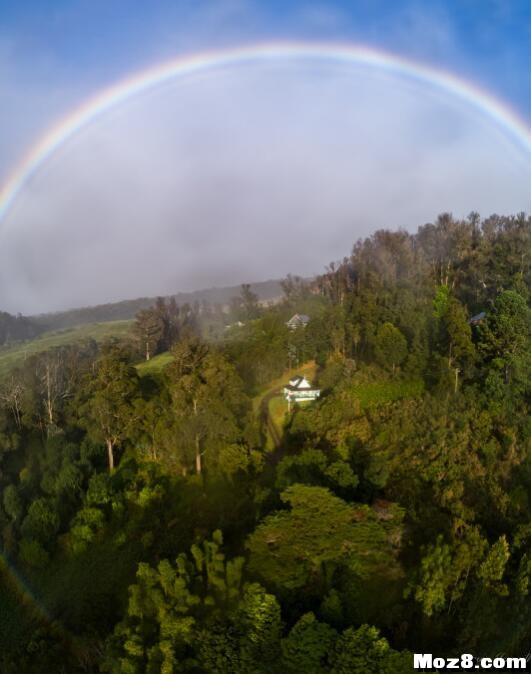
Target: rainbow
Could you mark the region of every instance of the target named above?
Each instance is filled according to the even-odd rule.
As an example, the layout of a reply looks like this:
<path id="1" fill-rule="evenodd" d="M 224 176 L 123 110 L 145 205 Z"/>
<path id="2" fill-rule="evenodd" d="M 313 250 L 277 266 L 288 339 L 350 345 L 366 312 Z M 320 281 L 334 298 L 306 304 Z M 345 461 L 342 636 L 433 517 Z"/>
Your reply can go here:
<path id="1" fill-rule="evenodd" d="M 101 91 L 63 118 L 44 134 L 15 167 L 0 191 L 0 222 L 3 220 L 27 181 L 52 154 L 71 137 L 108 110 L 129 100 L 172 79 L 188 76 L 201 72 L 245 64 L 251 64 L 269 61 L 312 59 L 324 62 L 362 65 L 418 81 L 444 91 L 468 104 L 497 124 L 526 151 L 531 155 L 531 129 L 518 115 L 505 104 L 473 84 L 443 70 L 417 63 L 408 59 L 363 46 L 315 43 L 290 43 L 268 44 L 181 56 L 138 72 Z"/>

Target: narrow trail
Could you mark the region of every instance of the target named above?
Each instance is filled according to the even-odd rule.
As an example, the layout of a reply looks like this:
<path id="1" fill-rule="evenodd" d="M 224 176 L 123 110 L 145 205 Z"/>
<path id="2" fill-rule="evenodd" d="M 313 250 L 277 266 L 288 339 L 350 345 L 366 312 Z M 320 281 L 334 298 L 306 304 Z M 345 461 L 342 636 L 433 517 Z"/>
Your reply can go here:
<path id="1" fill-rule="evenodd" d="M 266 427 L 272 438 L 275 451 L 280 447 L 282 440 L 282 435 L 277 425 L 273 420 L 269 412 L 269 403 L 272 398 L 279 395 L 280 391 L 279 389 L 273 389 L 266 394 L 262 399 L 260 403 L 260 418 L 262 423 Z"/>

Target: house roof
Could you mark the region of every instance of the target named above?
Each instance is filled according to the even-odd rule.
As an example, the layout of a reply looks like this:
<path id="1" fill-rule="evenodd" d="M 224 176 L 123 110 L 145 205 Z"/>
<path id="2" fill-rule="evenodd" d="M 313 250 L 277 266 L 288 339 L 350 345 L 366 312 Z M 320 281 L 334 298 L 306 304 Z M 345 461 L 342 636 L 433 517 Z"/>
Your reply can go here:
<path id="1" fill-rule="evenodd" d="M 478 323 L 485 319 L 486 315 L 486 311 L 483 311 L 470 318 L 468 321 L 469 324 L 473 324 Z"/>
<path id="2" fill-rule="evenodd" d="M 291 391 L 306 391 L 315 390 L 310 383 L 303 375 L 297 375 L 290 379 L 288 384 L 284 388 Z"/>
<path id="3" fill-rule="evenodd" d="M 311 388 L 311 386 L 307 379 L 304 376 L 300 375 L 296 375 L 296 376 L 289 380 L 289 384 L 295 388 L 302 388 L 307 389 Z"/>
<path id="4" fill-rule="evenodd" d="M 287 326 L 292 326 L 305 325 L 309 322 L 310 318 L 310 317 L 304 314 L 295 313 L 287 322 Z"/>

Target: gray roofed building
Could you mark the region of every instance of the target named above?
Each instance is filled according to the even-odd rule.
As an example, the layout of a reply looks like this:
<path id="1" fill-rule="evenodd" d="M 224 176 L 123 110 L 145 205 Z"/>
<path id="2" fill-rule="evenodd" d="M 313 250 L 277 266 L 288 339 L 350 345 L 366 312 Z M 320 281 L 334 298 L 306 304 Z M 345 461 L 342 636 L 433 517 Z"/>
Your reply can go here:
<path id="1" fill-rule="evenodd" d="M 304 314 L 295 313 L 286 324 L 290 329 L 295 329 L 299 327 L 306 327 L 306 326 L 310 320 L 310 317 Z"/>
<path id="2" fill-rule="evenodd" d="M 467 320 L 470 325 L 477 325 L 481 323 L 486 317 L 486 313 L 487 312 L 483 311 Z"/>

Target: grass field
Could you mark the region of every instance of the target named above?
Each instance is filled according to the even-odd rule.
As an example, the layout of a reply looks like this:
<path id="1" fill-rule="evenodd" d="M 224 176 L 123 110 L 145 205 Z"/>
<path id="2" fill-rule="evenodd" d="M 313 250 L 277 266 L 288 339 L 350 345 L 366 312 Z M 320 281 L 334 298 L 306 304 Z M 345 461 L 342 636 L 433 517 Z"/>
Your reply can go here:
<path id="1" fill-rule="evenodd" d="M 172 360 L 172 356 L 168 351 L 155 356 L 148 361 L 144 361 L 135 366 L 140 376 L 155 374 L 161 372 L 167 364 L 168 365 Z"/>
<path id="2" fill-rule="evenodd" d="M 133 321 L 125 320 L 96 323 L 52 332 L 44 333 L 35 339 L 0 348 L 0 378 L 4 376 L 28 357 L 55 347 L 62 346 L 91 338 L 99 342 L 111 337 L 125 337 L 129 332 Z"/>

